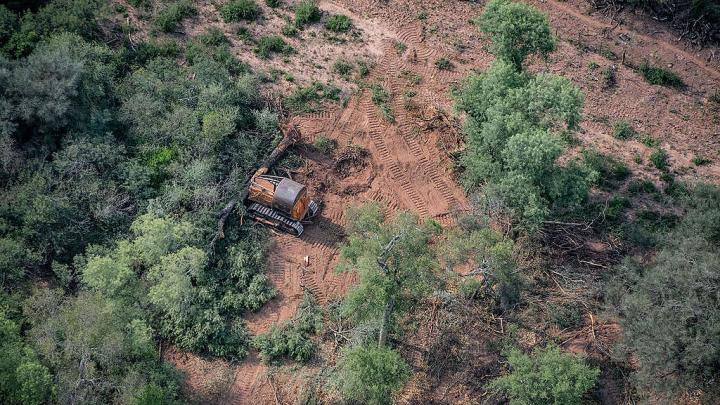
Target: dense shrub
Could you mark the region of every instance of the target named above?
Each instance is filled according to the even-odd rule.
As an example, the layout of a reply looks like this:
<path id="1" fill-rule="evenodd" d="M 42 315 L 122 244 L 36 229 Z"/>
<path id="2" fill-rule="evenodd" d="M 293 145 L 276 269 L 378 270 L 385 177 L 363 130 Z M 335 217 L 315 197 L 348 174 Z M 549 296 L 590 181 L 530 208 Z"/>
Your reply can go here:
<path id="1" fill-rule="evenodd" d="M 498 390 L 507 394 L 512 404 L 534 404 L 572 405 L 580 403 L 584 394 L 595 385 L 600 370 L 586 366 L 583 359 L 564 353 L 556 346 L 551 345 L 543 349 L 535 349 L 531 355 L 527 355 L 516 349 L 511 350 L 508 355 L 508 362 L 511 370 L 510 374 L 499 378 L 492 382 L 492 386 Z"/>
<path id="2" fill-rule="evenodd" d="M 288 53 L 292 51 L 292 47 L 285 43 L 281 36 L 273 35 L 269 35 L 267 36 L 263 36 L 258 39 L 256 47 L 254 51 L 259 57 L 266 59 L 270 57 L 274 53 Z"/>
<path id="3" fill-rule="evenodd" d="M 285 358 L 300 362 L 307 362 L 315 352 L 316 348 L 315 343 L 311 340 L 311 336 L 319 332 L 322 326 L 322 313 L 311 295 L 306 293 L 294 319 L 287 323 L 279 325 L 275 325 L 267 332 L 257 336 L 253 341 L 253 346 L 259 350 L 262 361 L 269 363 L 275 363 Z"/>
<path id="4" fill-rule="evenodd" d="M 254 0 L 230 0 L 229 2 L 219 6 L 219 11 L 222 17 L 225 22 L 231 22 L 243 20 L 251 21 L 256 19 L 260 13 L 260 9 Z"/>
<path id="5" fill-rule="evenodd" d="M 666 170 L 668 166 L 668 157 L 669 157 L 667 153 L 664 149 L 660 148 L 656 148 L 651 154 L 649 158 L 651 162 L 657 169 L 662 170 Z"/>
<path id="6" fill-rule="evenodd" d="M 703 402 L 716 403 L 720 395 L 716 382 L 720 374 L 720 350 L 715 343 L 720 339 L 720 311 L 717 305 L 717 292 L 720 287 L 720 255 L 716 249 L 720 238 L 720 191 L 717 187 L 699 185 L 683 199 L 687 212 L 676 226 L 664 226 L 659 233 L 660 251 L 651 263 L 642 265 L 629 260 L 620 268 L 610 285 L 607 300 L 617 308 L 623 331 L 622 352 L 636 356 L 639 366 L 635 380 L 643 392 L 677 400 L 686 392 L 699 390 L 704 392 Z"/>
<path id="7" fill-rule="evenodd" d="M 182 0 L 175 2 L 168 5 L 159 12 L 155 20 L 154 24 L 156 28 L 164 32 L 171 32 L 175 30 L 181 21 L 196 14 L 197 10 L 189 0 Z"/>
<path id="8" fill-rule="evenodd" d="M 345 32 L 349 31 L 352 26 L 352 22 L 350 18 L 344 15 L 332 15 L 325 21 L 325 28 L 331 31 L 336 32 Z"/>
<path id="9" fill-rule="evenodd" d="M 621 120 L 616 122 L 613 126 L 613 134 L 616 138 L 624 140 L 631 138 L 636 135 L 634 128 L 626 121 Z"/>
<path id="10" fill-rule="evenodd" d="M 662 67 L 649 65 L 647 62 L 641 65 L 638 70 L 642 75 L 650 84 L 667 86 L 672 87 L 684 87 L 684 83 L 680 77 L 675 73 Z"/>
<path id="11" fill-rule="evenodd" d="M 325 85 L 317 81 L 308 86 L 296 88 L 292 93 L 285 98 L 284 103 L 288 109 L 298 112 L 313 112 L 320 109 L 320 102 L 324 100 L 339 100 L 340 89 L 331 84 Z"/>
<path id="12" fill-rule="evenodd" d="M 333 71 L 343 76 L 349 75 L 353 71 L 353 66 L 350 62 L 343 58 L 337 58 L 333 65 Z"/>
<path id="13" fill-rule="evenodd" d="M 315 0 L 301 0 L 295 7 L 295 23 L 298 27 L 302 27 L 305 25 L 319 21 L 321 17 L 321 11 L 318 6 Z"/>
<path id="14" fill-rule="evenodd" d="M 338 362 L 338 375 L 336 379 L 340 391 L 345 398 L 373 405 L 388 404 L 392 403 L 392 395 L 400 389 L 408 378 L 410 373 L 410 369 L 400 355 L 395 351 L 389 348 L 379 347 L 357 346 L 346 349 L 342 354 Z"/>
<path id="15" fill-rule="evenodd" d="M 522 69 L 522 65 L 527 56 L 536 53 L 542 56 L 547 56 L 555 48 L 555 42 L 550 31 L 547 17 L 535 8 L 524 3 L 514 2 L 510 0 L 493 0 L 486 4 L 484 12 L 475 22 L 481 30 L 490 36 L 492 41 L 491 51 L 499 59 L 509 63 L 517 70 Z"/>

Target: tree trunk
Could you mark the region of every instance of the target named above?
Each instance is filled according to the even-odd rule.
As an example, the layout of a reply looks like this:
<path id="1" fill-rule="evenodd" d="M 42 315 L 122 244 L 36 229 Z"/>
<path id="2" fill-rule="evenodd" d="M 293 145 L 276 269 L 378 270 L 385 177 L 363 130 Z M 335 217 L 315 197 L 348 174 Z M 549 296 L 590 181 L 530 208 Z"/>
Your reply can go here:
<path id="1" fill-rule="evenodd" d="M 379 341 L 378 343 L 380 348 L 386 344 L 387 336 L 387 330 L 391 314 L 394 308 L 395 301 L 395 297 L 393 295 L 388 301 L 385 305 L 383 316 L 382 323 L 379 335 Z"/>

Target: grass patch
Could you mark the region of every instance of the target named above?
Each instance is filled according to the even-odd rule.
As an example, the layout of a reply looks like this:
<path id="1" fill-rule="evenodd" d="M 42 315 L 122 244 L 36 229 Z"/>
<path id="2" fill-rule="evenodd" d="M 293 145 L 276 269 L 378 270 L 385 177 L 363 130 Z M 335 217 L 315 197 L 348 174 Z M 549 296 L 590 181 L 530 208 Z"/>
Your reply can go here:
<path id="1" fill-rule="evenodd" d="M 338 146 L 336 139 L 329 138 L 324 135 L 319 135 L 313 143 L 314 148 L 320 152 L 326 155 L 333 155 Z"/>
<path id="2" fill-rule="evenodd" d="M 394 122 L 394 114 L 390 105 L 390 95 L 385 88 L 378 84 L 374 83 L 369 87 L 371 92 L 371 101 L 377 106 L 378 106 L 384 118 L 390 122 Z"/>
<path id="3" fill-rule="evenodd" d="M 362 78 L 363 78 L 369 75 L 370 69 L 367 62 L 362 60 L 357 62 L 358 71 L 358 75 Z"/>
<path id="4" fill-rule="evenodd" d="M 280 36 L 274 35 L 270 35 L 268 36 L 263 36 L 257 41 L 257 45 L 254 51 L 258 56 L 264 59 L 269 58 L 272 54 L 277 53 L 281 53 L 286 54 L 292 52 L 292 47 L 286 43 Z"/>
<path id="5" fill-rule="evenodd" d="M 613 87 L 616 83 L 616 78 L 615 71 L 616 70 L 611 67 L 605 67 L 601 72 L 602 77 L 603 81 L 603 85 L 607 88 Z"/>
<path id="6" fill-rule="evenodd" d="M 675 73 L 668 69 L 657 66 L 653 66 L 645 62 L 638 69 L 638 70 L 648 83 L 670 87 L 684 87 L 685 85 L 681 78 Z"/>
<path id="7" fill-rule="evenodd" d="M 649 135 L 645 134 L 640 140 L 640 142 L 644 145 L 648 147 L 654 147 L 658 146 L 659 142 L 654 138 Z"/>
<path id="8" fill-rule="evenodd" d="M 692 159 L 692 163 L 697 166 L 701 166 L 706 165 L 712 163 L 712 160 L 709 159 L 701 156 L 697 156 L 697 155 Z"/>
<path id="9" fill-rule="evenodd" d="M 628 192 L 632 194 L 636 194 L 643 193 L 649 194 L 656 193 L 657 189 L 655 185 L 652 181 L 646 180 L 636 180 L 631 182 L 628 186 Z"/>
<path id="10" fill-rule="evenodd" d="M 337 58 L 333 65 L 333 71 L 343 76 L 347 76 L 352 72 L 353 68 L 353 64 L 343 58 Z"/>
<path id="11" fill-rule="evenodd" d="M 175 30 L 181 21 L 196 14 L 197 10 L 189 0 L 179 1 L 168 5 L 159 12 L 154 22 L 154 26 L 159 30 L 163 32 L 171 32 Z"/>
<path id="12" fill-rule="evenodd" d="M 330 31 L 338 33 L 342 33 L 346 32 L 350 30 L 352 26 L 352 21 L 348 16 L 342 15 L 331 15 L 325 23 L 325 28 Z"/>
<path id="13" fill-rule="evenodd" d="M 210 27 L 203 33 L 198 36 L 199 39 L 202 44 L 208 46 L 220 46 L 228 43 L 228 41 L 223 32 L 223 31 L 216 27 Z"/>
<path id="14" fill-rule="evenodd" d="M 622 120 L 616 122 L 613 126 L 613 136 L 619 139 L 626 140 L 631 138 L 636 135 L 636 131 L 634 129 L 627 121 Z"/>
<path id="15" fill-rule="evenodd" d="M 339 100 L 340 89 L 332 85 L 324 85 L 319 82 L 314 82 L 309 86 L 303 87 L 299 87 L 292 92 L 285 100 L 285 106 L 290 110 L 296 112 L 315 112 L 320 110 L 320 102 L 324 100 L 331 100 L 335 101 Z"/>
<path id="16" fill-rule="evenodd" d="M 665 150 L 661 148 L 656 148 L 651 154 L 649 158 L 651 162 L 657 169 L 661 170 L 665 170 L 669 167 L 668 158 L 669 156 Z"/>
<path id="17" fill-rule="evenodd" d="M 233 0 L 223 5 L 219 6 L 219 11 L 222 17 L 225 22 L 231 22 L 243 20 L 252 21 L 258 17 L 260 13 L 260 9 L 254 0 Z"/>
<path id="18" fill-rule="evenodd" d="M 269 7 L 272 8 L 276 8 L 281 6 L 282 2 L 281 0 L 265 0 L 265 4 Z"/>
<path id="19" fill-rule="evenodd" d="M 403 53 L 407 50 L 407 46 L 405 43 L 397 41 L 394 41 L 393 46 L 398 54 L 402 54 Z"/>
<path id="20" fill-rule="evenodd" d="M 441 57 L 435 61 L 435 65 L 437 69 L 442 70 L 452 70 L 453 66 L 449 59 L 445 58 L 446 57 Z"/>
<path id="21" fill-rule="evenodd" d="M 315 0 L 301 0 L 295 7 L 295 22 L 296 26 L 300 28 L 306 25 L 319 21 L 322 13 L 317 4 Z"/>
<path id="22" fill-rule="evenodd" d="M 623 163 L 611 156 L 605 155 L 595 151 L 583 151 L 584 165 L 594 172 L 598 173 L 597 185 L 601 187 L 611 187 L 616 183 L 627 179 L 631 173 L 629 168 Z"/>

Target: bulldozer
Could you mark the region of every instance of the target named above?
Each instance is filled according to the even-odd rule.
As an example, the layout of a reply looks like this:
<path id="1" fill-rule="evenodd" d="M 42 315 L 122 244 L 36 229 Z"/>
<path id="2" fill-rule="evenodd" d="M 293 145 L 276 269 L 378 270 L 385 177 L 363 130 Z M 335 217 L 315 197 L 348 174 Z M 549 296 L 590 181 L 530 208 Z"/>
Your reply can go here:
<path id="1" fill-rule="evenodd" d="M 250 179 L 245 200 L 246 214 L 258 222 L 295 236 L 301 236 L 304 230 L 303 222 L 307 222 L 317 215 L 320 206 L 309 197 L 306 186 L 286 177 L 268 175 L 269 170 L 288 148 L 300 139 L 301 135 L 296 125 L 284 131 L 284 138 Z"/>

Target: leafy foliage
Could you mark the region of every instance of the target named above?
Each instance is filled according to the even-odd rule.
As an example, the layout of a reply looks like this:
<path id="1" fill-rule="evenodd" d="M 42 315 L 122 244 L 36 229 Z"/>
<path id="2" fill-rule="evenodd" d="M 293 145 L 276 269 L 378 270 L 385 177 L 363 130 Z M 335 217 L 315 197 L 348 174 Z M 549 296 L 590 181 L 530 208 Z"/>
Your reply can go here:
<path id="1" fill-rule="evenodd" d="M 345 350 L 338 362 L 338 375 L 337 379 L 341 393 L 348 399 L 359 401 L 373 405 L 391 403 L 392 394 L 401 388 L 409 376 L 409 368 L 400 355 L 390 348 L 382 347 L 356 346 Z"/>
<path id="2" fill-rule="evenodd" d="M 619 139 L 626 140 L 636 135 L 636 130 L 627 122 L 622 120 L 616 122 L 613 126 L 613 136 Z"/>
<path id="3" fill-rule="evenodd" d="M 482 31 L 490 36 L 492 40 L 491 50 L 497 58 L 510 64 L 517 70 L 521 70 L 524 60 L 530 55 L 536 53 L 544 57 L 554 50 L 555 42 L 551 34 L 547 17 L 535 8 L 524 3 L 507 0 L 493 0 L 488 2 L 483 13 L 475 22 Z"/>
<path id="4" fill-rule="evenodd" d="M 231 0 L 227 3 L 219 6 L 219 11 L 222 17 L 225 22 L 231 22 L 243 20 L 251 21 L 256 19 L 260 13 L 260 9 L 254 0 Z"/>
<path id="5" fill-rule="evenodd" d="M 295 24 L 300 28 L 306 25 L 319 21 L 321 17 L 321 11 L 318 6 L 316 0 L 302 0 L 295 5 Z"/>
<path id="6" fill-rule="evenodd" d="M 181 21 L 196 14 L 198 12 L 190 0 L 181 0 L 170 4 L 169 4 L 159 12 L 154 23 L 156 28 L 164 32 L 171 32 L 175 30 Z"/>
<path id="7" fill-rule="evenodd" d="M 650 84 L 672 87 L 684 87 L 685 85 L 681 78 L 675 73 L 667 69 L 657 66 L 653 66 L 645 62 L 638 69 L 638 70 L 646 80 Z"/>
<path id="8" fill-rule="evenodd" d="M 332 15 L 325 21 L 325 28 L 331 31 L 340 33 L 349 31 L 352 26 L 352 21 L 348 16 L 342 15 Z"/>
<path id="9" fill-rule="evenodd" d="M 501 392 L 505 392 L 510 398 L 510 404 L 517 405 L 543 404 L 566 405 L 580 404 L 584 393 L 595 385 L 599 370 L 587 366 L 583 359 L 563 353 L 557 346 L 551 345 L 543 349 L 537 349 L 529 356 L 516 349 L 512 349 L 508 355 L 508 361 L 511 368 L 511 374 L 495 379 L 492 385 Z"/>
<path id="10" fill-rule="evenodd" d="M 258 39 L 257 46 L 255 49 L 255 53 L 262 58 L 266 59 L 270 57 L 272 53 L 288 53 L 292 51 L 292 47 L 286 44 L 282 37 L 275 35 L 271 35 L 267 36 L 264 36 Z"/>
<path id="11" fill-rule="evenodd" d="M 318 333 L 322 326 L 322 312 L 310 294 L 306 293 L 295 317 L 292 321 L 281 325 L 275 325 L 267 332 L 256 337 L 253 341 L 253 346 L 260 351 L 260 356 L 264 362 L 275 363 L 285 357 L 299 362 L 307 362 L 317 349 L 311 339 L 311 335 Z"/>
<path id="12" fill-rule="evenodd" d="M 720 337 L 720 312 L 717 306 L 717 291 L 720 286 L 720 255 L 717 250 L 717 244 L 720 240 L 720 190 L 713 186 L 697 186 L 684 200 L 688 211 L 682 219 L 661 241 L 661 249 L 652 264 L 642 265 L 627 261 L 620 269 L 609 288 L 607 301 L 615 304 L 620 315 L 624 338 L 620 350 L 638 357 L 637 383 L 641 389 L 676 398 L 689 391 L 702 390 L 708 403 L 716 402 L 720 395 L 715 382 L 720 374 L 720 351 L 716 343 Z"/>
<path id="13" fill-rule="evenodd" d="M 511 214 L 520 225 L 528 230 L 536 229 L 553 207 L 572 207 L 582 202 L 586 196 L 592 174 L 572 161 L 565 167 L 557 166 L 556 161 L 565 148 L 563 142 L 553 131 L 574 129 L 579 121 L 583 97 L 579 89 L 567 79 L 549 74 L 539 74 L 535 76 L 516 71 L 512 66 L 502 62 L 495 62 L 490 69 L 478 75 L 468 77 L 463 87 L 456 95 L 458 108 L 467 113 L 468 117 L 464 130 L 467 136 L 467 147 L 463 160 L 465 168 L 463 183 L 468 190 L 474 190 L 482 186 L 484 193 L 500 198 L 512 209 Z"/>

